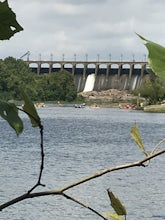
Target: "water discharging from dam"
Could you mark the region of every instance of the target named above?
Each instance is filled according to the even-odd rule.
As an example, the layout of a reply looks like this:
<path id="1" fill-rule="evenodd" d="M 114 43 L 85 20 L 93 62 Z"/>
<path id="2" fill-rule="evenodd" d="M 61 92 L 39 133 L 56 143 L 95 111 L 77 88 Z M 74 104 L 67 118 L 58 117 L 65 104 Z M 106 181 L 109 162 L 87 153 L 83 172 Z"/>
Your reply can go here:
<path id="1" fill-rule="evenodd" d="M 85 85 L 83 92 L 86 92 L 93 91 L 95 82 L 95 75 L 93 72 L 91 75 L 90 73 L 87 77 Z"/>

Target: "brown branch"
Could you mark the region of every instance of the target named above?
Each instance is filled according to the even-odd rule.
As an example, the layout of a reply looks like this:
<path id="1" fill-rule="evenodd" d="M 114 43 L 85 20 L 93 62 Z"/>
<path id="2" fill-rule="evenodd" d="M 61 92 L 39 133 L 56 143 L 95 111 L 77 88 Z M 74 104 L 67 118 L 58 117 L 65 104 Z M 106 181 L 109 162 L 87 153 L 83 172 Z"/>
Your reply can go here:
<path id="1" fill-rule="evenodd" d="M 45 157 L 44 152 L 43 137 L 43 125 L 40 124 L 39 126 L 40 130 L 40 134 L 41 140 L 40 144 L 41 154 L 41 159 L 40 170 L 38 180 L 36 184 L 27 192 L 30 193 L 37 187 L 41 185 L 41 186 L 45 187 L 45 185 L 43 184 L 41 184 L 41 179 L 44 167 L 44 155 Z"/>
<path id="2" fill-rule="evenodd" d="M 161 144 L 165 142 L 165 138 L 164 137 L 161 141 L 160 139 L 160 142 L 156 144 L 154 148 L 153 149 L 150 154 L 152 154 L 158 149 Z"/>
<path id="3" fill-rule="evenodd" d="M 123 165 L 116 166 L 101 170 L 93 174 L 79 180 L 70 184 L 71 185 L 67 185 L 61 188 L 62 193 L 63 192 L 71 188 L 86 182 L 93 179 L 101 176 L 113 171 L 124 169 L 125 169 L 137 166 L 141 166 L 145 167 L 144 163 L 149 160 L 162 154 L 165 153 L 165 149 L 161 150 L 151 155 L 149 155 L 144 158 L 143 159 L 136 162 L 130 163 Z"/>
<path id="4" fill-rule="evenodd" d="M 1 205 L 0 206 L 0 210 L 2 211 L 3 209 L 8 207 L 14 204 L 22 201 L 26 199 L 37 197 L 52 195 L 60 195 L 64 196 L 65 195 L 64 192 L 65 191 L 76 186 L 91 180 L 95 178 L 99 177 L 106 174 L 110 172 L 133 167 L 140 166 L 145 167 L 144 163 L 149 160 L 153 159 L 153 158 L 165 153 L 165 149 L 164 149 L 157 152 L 152 155 L 148 155 L 148 156 L 140 160 L 135 162 L 117 166 L 101 170 L 91 175 L 84 178 L 78 180 L 73 183 L 67 185 L 59 189 L 47 191 L 38 192 L 34 193 L 27 193 L 22 195 L 7 202 Z M 80 204 L 79 202 L 78 204 Z"/>
<path id="5" fill-rule="evenodd" d="M 41 154 L 41 158 L 40 169 L 38 178 L 37 182 L 28 192 L 29 195 L 33 190 L 39 186 L 41 186 L 45 187 L 45 185 L 41 183 L 41 179 L 44 167 L 44 151 L 43 136 L 43 132 L 44 128 L 42 124 L 40 123 L 39 122 L 40 136 L 40 144 Z M 23 109 L 17 107 L 17 109 L 25 113 L 32 118 L 38 123 L 38 120 L 32 115 L 28 112 Z"/>
<path id="6" fill-rule="evenodd" d="M 85 208 L 89 209 L 91 211 L 102 218 L 102 219 L 107 220 L 109 219 L 106 218 L 100 213 L 88 205 L 72 197 L 68 195 L 63 193 L 62 195 L 66 198 L 69 199 L 74 202 L 84 207 Z"/>
<path id="7" fill-rule="evenodd" d="M 13 199 L 1 205 L 0 206 L 0 211 L 1 211 L 6 208 L 17 203 L 30 198 L 40 197 L 52 195 L 61 195 L 61 193 L 58 189 L 57 192 L 55 189 L 52 193 L 52 191 L 45 191 L 33 193 L 27 193 Z"/>

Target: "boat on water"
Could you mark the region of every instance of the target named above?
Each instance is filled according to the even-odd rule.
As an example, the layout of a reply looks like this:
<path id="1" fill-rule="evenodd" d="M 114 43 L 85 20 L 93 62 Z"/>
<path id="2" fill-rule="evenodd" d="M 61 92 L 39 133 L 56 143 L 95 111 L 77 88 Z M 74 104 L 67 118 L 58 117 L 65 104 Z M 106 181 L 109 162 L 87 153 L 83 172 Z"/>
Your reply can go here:
<path id="1" fill-rule="evenodd" d="M 59 100 L 57 103 L 58 108 L 59 107 L 63 107 L 63 105 Z"/>
<path id="2" fill-rule="evenodd" d="M 132 110 L 136 110 L 137 108 L 137 106 L 133 104 L 127 104 L 123 105 L 119 104 L 119 108 L 121 109 Z"/>
<path id="3" fill-rule="evenodd" d="M 40 108 L 41 108 L 45 107 L 45 103 L 35 103 L 35 107 Z"/>
<path id="4" fill-rule="evenodd" d="M 75 104 L 74 107 L 77 108 L 85 108 L 86 104 L 85 106 L 85 103 L 81 104 Z"/>

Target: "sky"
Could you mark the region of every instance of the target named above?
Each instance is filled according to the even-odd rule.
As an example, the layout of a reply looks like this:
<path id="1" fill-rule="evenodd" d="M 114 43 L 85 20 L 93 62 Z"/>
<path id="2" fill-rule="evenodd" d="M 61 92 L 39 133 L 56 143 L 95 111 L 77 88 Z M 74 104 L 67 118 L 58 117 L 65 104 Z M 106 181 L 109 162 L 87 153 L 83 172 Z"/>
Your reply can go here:
<path id="1" fill-rule="evenodd" d="M 148 53 L 143 41 L 135 34 L 138 33 L 150 40 L 165 46 L 165 29 L 164 25 L 165 17 L 165 0 L 45 0 L 8 0 L 9 5 L 16 14 L 18 23 L 25 29 L 14 35 L 11 39 L 0 42 L 0 59 L 10 56 L 20 59 L 19 58 L 28 51 L 30 51 L 30 60 L 50 60 L 51 58 L 54 60 L 85 60 L 85 59 L 97 61 L 98 59 L 103 61 L 112 60 L 116 61 L 123 60 L 130 61 L 134 59 L 138 61 L 144 60 Z M 23 59 L 27 60 L 27 55 Z"/>

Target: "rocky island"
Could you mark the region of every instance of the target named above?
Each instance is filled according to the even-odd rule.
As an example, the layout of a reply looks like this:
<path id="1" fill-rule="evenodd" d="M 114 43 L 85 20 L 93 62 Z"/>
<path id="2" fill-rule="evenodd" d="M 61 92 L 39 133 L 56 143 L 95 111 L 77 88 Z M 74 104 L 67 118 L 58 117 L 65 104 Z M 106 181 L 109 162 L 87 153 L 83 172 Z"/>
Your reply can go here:
<path id="1" fill-rule="evenodd" d="M 90 103 L 92 104 L 90 105 L 96 104 L 100 106 L 111 107 L 123 107 L 127 105 L 135 105 L 139 104 L 139 96 L 136 96 L 130 93 L 128 92 L 130 91 L 124 90 L 110 89 L 108 90 L 102 91 L 98 91 L 82 92 L 78 94 L 82 96 L 83 96 L 85 100 L 85 102 Z M 141 100 L 145 100 L 142 98 L 140 98 Z"/>

